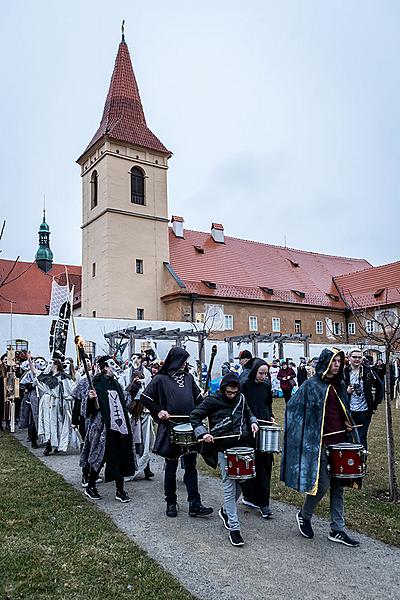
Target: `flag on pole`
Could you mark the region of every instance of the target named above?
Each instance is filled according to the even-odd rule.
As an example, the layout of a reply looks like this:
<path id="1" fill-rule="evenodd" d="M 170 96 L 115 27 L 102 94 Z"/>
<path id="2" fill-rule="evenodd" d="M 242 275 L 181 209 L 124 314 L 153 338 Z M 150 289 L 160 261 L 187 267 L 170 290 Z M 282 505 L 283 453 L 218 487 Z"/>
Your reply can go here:
<path id="1" fill-rule="evenodd" d="M 50 304 L 49 315 L 58 318 L 60 315 L 60 310 L 63 304 L 70 299 L 70 295 L 69 288 L 68 284 L 64 286 L 58 284 L 56 280 L 53 278 Z"/>

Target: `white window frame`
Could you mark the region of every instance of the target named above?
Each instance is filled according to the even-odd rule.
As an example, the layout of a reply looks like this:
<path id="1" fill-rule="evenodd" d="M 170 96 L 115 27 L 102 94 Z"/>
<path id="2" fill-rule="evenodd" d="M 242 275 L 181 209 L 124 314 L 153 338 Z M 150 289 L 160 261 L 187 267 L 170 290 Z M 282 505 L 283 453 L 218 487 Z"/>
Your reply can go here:
<path id="1" fill-rule="evenodd" d="M 201 313 L 196 313 L 195 317 L 195 321 L 196 323 L 200 323 L 204 324 L 205 322 L 205 313 L 203 312 Z"/>
<path id="2" fill-rule="evenodd" d="M 229 314 L 225 314 L 224 317 L 224 329 L 230 331 L 234 329 L 234 322 L 233 315 Z"/>
<path id="3" fill-rule="evenodd" d="M 366 320 L 365 323 L 365 329 L 366 333 L 374 333 L 375 331 L 375 322 L 372 320 Z"/>
<path id="4" fill-rule="evenodd" d="M 249 331 L 258 331 L 258 317 L 253 315 L 250 315 L 249 318 Z"/>
<path id="5" fill-rule="evenodd" d="M 355 322 L 348 322 L 348 335 L 355 335 L 356 333 L 356 326 Z"/>
<path id="6" fill-rule="evenodd" d="M 272 317 L 272 332 L 280 332 L 281 330 L 281 319 L 278 317 Z"/>
<path id="7" fill-rule="evenodd" d="M 294 324 L 294 333 L 302 333 L 302 321 L 299 319 L 295 319 Z M 297 332 L 296 327 L 300 328 L 299 329 Z"/>
<path id="8" fill-rule="evenodd" d="M 316 334 L 321 335 L 323 335 L 324 331 L 323 328 L 323 321 L 319 320 L 316 320 Z"/>

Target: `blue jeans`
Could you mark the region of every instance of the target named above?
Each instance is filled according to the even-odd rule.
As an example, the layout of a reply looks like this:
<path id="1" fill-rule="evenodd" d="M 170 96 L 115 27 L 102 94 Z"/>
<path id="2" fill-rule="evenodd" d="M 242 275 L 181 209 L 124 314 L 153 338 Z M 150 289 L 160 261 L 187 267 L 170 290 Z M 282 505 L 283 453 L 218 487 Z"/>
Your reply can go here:
<path id="1" fill-rule="evenodd" d="M 240 530 L 240 525 L 237 513 L 237 507 L 236 503 L 241 494 L 241 490 L 239 482 L 240 480 L 229 478 L 226 470 L 227 460 L 223 452 L 218 452 L 218 463 L 220 467 L 223 486 L 224 505 L 224 509 L 228 517 L 228 522 L 230 531 L 236 530 Z"/>
<path id="2" fill-rule="evenodd" d="M 340 480 L 330 477 L 327 468 L 327 459 L 324 446 L 321 450 L 319 479 L 317 493 L 315 496 L 308 494 L 307 493 L 301 511 L 303 518 L 307 520 L 311 520 L 316 507 L 330 488 L 330 503 L 331 529 L 335 531 L 343 531 L 345 526 L 344 515 L 344 503 L 343 488 L 340 484 Z"/>

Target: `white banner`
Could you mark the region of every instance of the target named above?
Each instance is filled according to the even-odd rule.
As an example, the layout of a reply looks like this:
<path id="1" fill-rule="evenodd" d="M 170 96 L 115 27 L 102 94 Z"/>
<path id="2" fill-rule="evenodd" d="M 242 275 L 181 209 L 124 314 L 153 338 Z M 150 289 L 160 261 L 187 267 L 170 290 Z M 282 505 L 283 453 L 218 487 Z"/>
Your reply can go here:
<path id="1" fill-rule="evenodd" d="M 59 285 L 53 277 L 49 314 L 50 316 L 59 317 L 59 313 L 62 305 L 69 299 L 69 290 L 67 285 L 63 286 Z"/>

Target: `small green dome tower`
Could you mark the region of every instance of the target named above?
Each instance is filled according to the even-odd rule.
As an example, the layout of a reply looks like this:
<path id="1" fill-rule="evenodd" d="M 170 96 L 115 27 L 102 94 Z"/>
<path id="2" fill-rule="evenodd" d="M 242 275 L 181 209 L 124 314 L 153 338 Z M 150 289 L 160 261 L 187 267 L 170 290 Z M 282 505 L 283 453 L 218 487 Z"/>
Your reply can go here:
<path id="1" fill-rule="evenodd" d="M 38 267 L 45 272 L 51 271 L 53 260 L 53 254 L 50 248 L 49 237 L 50 239 L 50 230 L 45 217 L 45 208 L 43 211 L 43 221 L 40 226 L 38 234 L 39 236 L 39 247 L 36 253 L 35 257 L 35 261 Z"/>

